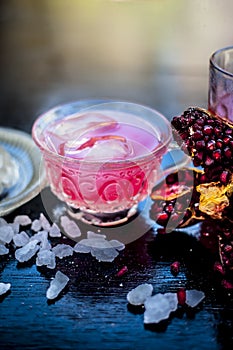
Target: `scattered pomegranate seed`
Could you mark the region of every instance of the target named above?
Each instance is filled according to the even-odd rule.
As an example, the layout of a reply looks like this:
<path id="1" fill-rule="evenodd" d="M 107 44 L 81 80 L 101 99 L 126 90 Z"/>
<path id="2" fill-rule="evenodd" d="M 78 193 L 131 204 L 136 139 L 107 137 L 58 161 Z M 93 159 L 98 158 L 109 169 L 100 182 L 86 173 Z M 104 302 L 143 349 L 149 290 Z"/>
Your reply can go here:
<path id="1" fill-rule="evenodd" d="M 226 289 L 233 289 L 233 283 L 229 281 L 225 280 L 222 281 L 222 286 Z"/>
<path id="2" fill-rule="evenodd" d="M 184 288 L 180 288 L 177 292 L 177 297 L 179 305 L 183 306 L 184 304 L 185 306 L 186 298 L 186 290 Z"/>
<path id="3" fill-rule="evenodd" d="M 215 271 L 221 274 L 222 275 L 226 274 L 225 273 L 224 269 L 221 263 L 219 262 L 215 262 L 214 267 L 214 271 Z"/>
<path id="4" fill-rule="evenodd" d="M 118 276 L 116 277 L 120 277 L 123 276 L 126 272 L 127 274 L 128 270 L 127 266 L 124 266 L 123 268 L 118 271 L 116 275 Z"/>
<path id="5" fill-rule="evenodd" d="M 180 263 L 178 261 L 174 261 L 176 262 L 173 262 L 170 266 L 171 273 L 174 275 L 178 275 L 178 274 L 180 270 Z"/>

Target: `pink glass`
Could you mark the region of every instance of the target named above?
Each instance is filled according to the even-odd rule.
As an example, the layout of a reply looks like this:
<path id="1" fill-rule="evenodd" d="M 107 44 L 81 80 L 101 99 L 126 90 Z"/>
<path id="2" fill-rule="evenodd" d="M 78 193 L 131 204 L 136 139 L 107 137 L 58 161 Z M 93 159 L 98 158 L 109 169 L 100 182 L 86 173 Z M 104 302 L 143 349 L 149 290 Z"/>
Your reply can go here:
<path id="1" fill-rule="evenodd" d="M 215 114 L 224 119 L 226 119 L 232 123 L 233 123 L 233 47 L 227 47 L 217 51 L 212 55 L 210 59 L 209 74 L 209 98 L 208 107 L 211 112 Z"/>
<path id="2" fill-rule="evenodd" d="M 172 135 L 170 124 L 165 117 L 155 110 L 136 104 L 125 102 L 101 101 L 80 101 L 75 103 L 59 106 L 45 113 L 35 121 L 32 133 L 34 141 L 42 151 L 48 179 L 52 192 L 61 200 L 67 203 L 71 207 L 77 209 L 90 218 L 92 223 L 102 225 L 107 225 L 121 222 L 126 220 L 130 217 L 129 212 L 134 213 L 136 205 L 147 197 L 156 183 L 167 173 L 174 170 L 176 166 L 170 166 L 165 170 L 160 169 L 163 156 L 171 145 Z M 187 157 L 183 155 L 178 161 L 180 166 L 187 164 Z"/>

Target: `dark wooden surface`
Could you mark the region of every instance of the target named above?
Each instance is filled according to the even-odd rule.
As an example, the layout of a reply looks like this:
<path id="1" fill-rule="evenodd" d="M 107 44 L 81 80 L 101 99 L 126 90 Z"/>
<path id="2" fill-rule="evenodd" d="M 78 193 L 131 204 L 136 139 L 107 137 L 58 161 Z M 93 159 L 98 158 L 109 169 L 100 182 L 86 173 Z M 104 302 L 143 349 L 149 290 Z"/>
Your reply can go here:
<path id="1" fill-rule="evenodd" d="M 124 2 L 104 1 L 18 1 L 0 1 L 0 35 L 1 39 L 0 62 L 1 77 L 0 88 L 0 124 L 30 132 L 34 120 L 40 113 L 57 104 L 84 98 L 117 98 L 145 104 L 158 109 L 168 117 L 178 113 L 190 105 L 207 106 L 208 58 L 214 49 L 231 44 L 232 24 L 232 3 L 228 1 L 128 1 Z M 233 345 L 233 317 L 232 298 L 220 286 L 212 273 L 213 256 L 194 238 L 184 233 L 174 233 L 161 237 L 156 235 L 156 230 L 152 229 L 129 245 L 113 263 L 98 263 L 88 255 L 79 255 L 59 261 L 56 267 L 70 277 L 69 286 L 55 303 L 48 303 L 45 294 L 54 272 L 36 268 L 33 262 L 19 267 L 13 256 L 0 259 L 0 281 L 12 283 L 11 293 L 0 300 L 0 349 L 161 349 L 231 349 Z M 143 315 L 128 307 L 125 294 L 131 289 L 144 282 L 152 283 L 156 292 L 176 291 L 180 287 L 201 289 L 207 294 L 204 302 L 193 312 L 178 312 L 159 328 L 146 329 L 143 324 Z M 40 195 L 13 213 L 6 219 L 11 220 L 19 213 L 26 213 L 36 218 L 42 210 L 46 213 Z M 176 278 L 170 272 L 170 263 L 176 259 L 181 260 L 181 271 Z M 120 278 L 115 273 L 126 264 L 129 272 Z M 139 226 L 144 230 L 143 219 Z M 129 234 L 134 233 L 132 225 Z M 212 26 L 217 20 L 218 26 Z M 119 227 L 119 236 L 123 229 Z"/>

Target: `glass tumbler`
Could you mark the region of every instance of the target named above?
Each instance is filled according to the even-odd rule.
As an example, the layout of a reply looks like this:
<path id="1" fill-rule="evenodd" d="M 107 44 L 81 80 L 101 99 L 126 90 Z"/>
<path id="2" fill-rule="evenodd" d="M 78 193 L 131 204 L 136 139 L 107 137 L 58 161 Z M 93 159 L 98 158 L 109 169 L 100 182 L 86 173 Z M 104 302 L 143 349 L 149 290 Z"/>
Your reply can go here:
<path id="1" fill-rule="evenodd" d="M 162 114 L 150 108 L 132 103 L 117 101 L 78 101 L 70 104 L 58 106 L 42 115 L 35 121 L 32 133 L 34 141 L 42 151 L 48 180 L 52 191 L 60 200 L 65 202 L 71 209 L 81 211 L 83 221 L 87 221 L 102 226 L 112 225 L 127 221 L 130 216 L 135 212 L 138 203 L 143 201 L 151 192 L 154 185 L 169 173 L 174 171 L 186 165 L 190 160 L 172 141 L 172 130 L 170 124 Z M 173 162 L 164 167 L 161 167 L 163 157 L 175 148 L 178 148 L 178 154 L 173 152 L 174 157 Z"/>
<path id="2" fill-rule="evenodd" d="M 233 47 L 229 47 L 223 48 L 213 53 L 210 58 L 209 73 L 209 86 L 208 107 L 210 111 L 215 114 L 221 118 L 226 120 L 231 123 L 233 123 Z"/>

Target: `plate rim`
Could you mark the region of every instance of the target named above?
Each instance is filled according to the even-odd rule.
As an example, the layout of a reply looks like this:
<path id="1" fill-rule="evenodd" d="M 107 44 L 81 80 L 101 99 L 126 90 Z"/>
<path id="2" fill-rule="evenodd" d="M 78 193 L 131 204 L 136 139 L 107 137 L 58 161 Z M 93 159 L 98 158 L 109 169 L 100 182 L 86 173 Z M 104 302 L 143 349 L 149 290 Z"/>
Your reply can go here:
<path id="1" fill-rule="evenodd" d="M 46 185 L 47 181 L 46 178 L 46 174 L 41 152 L 35 144 L 30 134 L 24 131 L 6 127 L 0 127 L 0 141 L 4 141 L 5 143 L 14 144 L 12 140 L 17 140 L 18 145 L 26 152 L 30 159 L 31 163 L 33 167 L 33 174 L 32 178 L 29 183 L 24 190 L 17 195 L 11 198 L 0 201 L 0 217 L 5 216 L 37 196 Z"/>

